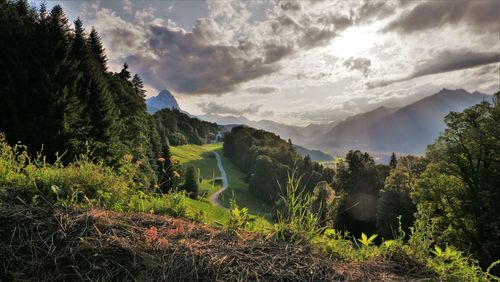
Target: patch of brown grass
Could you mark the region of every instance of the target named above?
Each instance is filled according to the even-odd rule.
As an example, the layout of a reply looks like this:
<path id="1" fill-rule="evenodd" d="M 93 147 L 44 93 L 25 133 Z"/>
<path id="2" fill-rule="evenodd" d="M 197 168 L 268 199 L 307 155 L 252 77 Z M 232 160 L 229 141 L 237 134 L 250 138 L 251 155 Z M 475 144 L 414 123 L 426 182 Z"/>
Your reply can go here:
<path id="1" fill-rule="evenodd" d="M 383 262 L 347 263 L 334 260 L 309 245 L 298 245 L 265 239 L 262 234 L 242 232 L 234 233 L 181 219 L 141 213 L 117 213 L 101 210 L 71 210 L 61 211 L 0 203 L 0 280 L 73 281 L 77 280 L 94 281 L 299 281 L 398 281 L 411 279 L 397 274 L 393 265 Z"/>

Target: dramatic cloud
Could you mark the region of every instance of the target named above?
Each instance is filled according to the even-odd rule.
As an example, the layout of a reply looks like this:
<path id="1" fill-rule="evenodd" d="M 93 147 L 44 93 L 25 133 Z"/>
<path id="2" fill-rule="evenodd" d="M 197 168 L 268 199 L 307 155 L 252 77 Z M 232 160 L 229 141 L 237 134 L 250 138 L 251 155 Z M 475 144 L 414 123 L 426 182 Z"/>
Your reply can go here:
<path id="1" fill-rule="evenodd" d="M 404 105 L 444 88 L 463 88 L 469 91 L 495 92 L 500 88 L 499 71 L 499 0 L 360 0 L 356 1 L 334 0 L 262 0 L 150 1 L 70 1 L 54 0 L 54 4 L 61 4 L 70 19 L 82 18 L 87 30 L 94 26 L 99 31 L 106 49 L 110 71 L 119 71 L 124 62 L 128 63 L 131 72 L 140 74 L 150 97 L 165 88 L 174 92 L 184 110 L 192 114 L 215 113 L 226 115 L 244 115 L 253 121 L 269 117 L 278 122 L 304 125 L 311 122 L 328 123 L 359 112 L 364 112 L 380 105 Z"/>
<path id="2" fill-rule="evenodd" d="M 385 27 L 383 31 L 396 31 L 406 33 L 410 33 L 438 27 L 449 24 L 465 23 L 474 28 L 483 32 L 494 32 L 498 33 L 499 27 L 499 9 L 500 1 L 496 0 L 440 0 L 438 1 L 422 1 L 416 6 L 408 12 L 404 13 Z"/>
<path id="3" fill-rule="evenodd" d="M 483 52 L 479 53 L 471 51 L 461 50 L 457 50 L 451 51 L 447 50 L 438 54 L 433 58 L 416 66 L 410 75 L 397 79 L 368 82 L 367 85 L 368 89 L 385 86 L 394 83 L 404 81 L 423 76 L 448 72 L 466 69 L 500 62 L 500 53 L 496 52 Z"/>
<path id="4" fill-rule="evenodd" d="M 248 93 L 261 94 L 268 94 L 273 93 L 279 90 L 278 88 L 274 87 L 260 86 L 256 86 L 258 87 L 252 87 L 244 89 L 244 91 Z"/>
<path id="5" fill-rule="evenodd" d="M 371 61 L 369 59 L 365 58 L 356 58 L 350 57 L 352 58 L 349 58 L 343 62 L 343 66 L 351 70 L 356 70 L 361 72 L 365 77 L 369 73 L 369 69 L 371 65 Z"/>
<path id="6" fill-rule="evenodd" d="M 134 54 L 127 58 L 131 65 L 140 70 L 145 82 L 159 89 L 168 88 L 187 94 L 221 94 L 236 90 L 239 84 L 253 80 L 278 71 L 281 67 L 280 62 L 298 52 L 325 45 L 341 31 L 350 26 L 352 22 L 348 16 L 331 12 L 326 13 L 313 7 L 317 4 L 308 3 L 307 7 L 312 10 L 303 11 L 301 1 L 286 1 L 274 8 L 265 19 L 252 24 L 240 22 L 236 15 L 249 18 L 240 5 L 220 6 L 218 1 L 211 1 L 210 11 L 213 17 L 197 19 L 191 32 L 178 27 L 153 25 L 148 30 L 149 54 Z M 257 93 L 270 93 L 269 89 L 265 89 Z"/>
<path id="7" fill-rule="evenodd" d="M 242 108 L 235 108 L 222 104 L 220 104 L 213 102 L 203 104 L 199 104 L 200 108 L 206 113 L 214 114 L 231 115 L 235 115 L 239 116 L 247 114 L 255 114 L 259 111 L 262 106 L 263 105 L 250 104 L 249 106 Z"/>
<path id="8" fill-rule="evenodd" d="M 414 72 L 411 76 L 411 78 L 428 75 L 464 69 L 499 62 L 500 57 L 500 53 L 496 52 L 484 52 L 480 53 L 469 51 L 457 50 L 459 51 L 445 51 L 439 54 L 434 58 L 416 67 Z"/>

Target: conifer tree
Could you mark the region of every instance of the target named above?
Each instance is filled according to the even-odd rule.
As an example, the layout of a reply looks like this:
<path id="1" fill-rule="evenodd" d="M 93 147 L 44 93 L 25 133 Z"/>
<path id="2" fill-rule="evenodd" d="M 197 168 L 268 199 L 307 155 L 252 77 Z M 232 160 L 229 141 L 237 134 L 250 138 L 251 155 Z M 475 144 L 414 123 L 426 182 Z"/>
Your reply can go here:
<path id="1" fill-rule="evenodd" d="M 101 39 L 101 38 L 93 26 L 92 29 L 89 35 L 88 42 L 90 49 L 95 60 L 99 62 L 100 65 L 103 69 L 105 72 L 107 69 L 107 59 L 105 54 L 105 50 L 102 44 Z"/>
<path id="2" fill-rule="evenodd" d="M 119 74 L 119 76 L 123 79 L 128 81 L 131 77 L 131 75 L 129 71 L 128 70 L 128 64 L 126 63 L 125 62 L 123 68 Z"/>
<path id="3" fill-rule="evenodd" d="M 186 169 L 185 177 L 184 190 L 188 193 L 191 198 L 197 198 L 199 190 L 198 178 L 197 175 L 196 170 L 193 166 L 189 165 Z"/>
<path id="4" fill-rule="evenodd" d="M 177 181 L 175 174 L 175 168 L 173 164 L 171 153 L 169 146 L 167 145 L 163 151 L 161 156 L 158 160 L 159 164 L 158 163 L 160 179 L 159 177 L 159 187 L 162 193 L 166 193 L 172 189 L 175 189 Z"/>
<path id="5" fill-rule="evenodd" d="M 391 155 L 389 165 L 391 169 L 395 169 L 397 165 L 397 161 L 398 163 L 396 156 L 394 152 Z"/>
<path id="6" fill-rule="evenodd" d="M 132 83 L 137 94 L 141 99 L 144 99 L 146 91 L 144 89 L 144 85 L 142 81 L 138 75 L 136 74 L 135 74 L 132 79 Z"/>

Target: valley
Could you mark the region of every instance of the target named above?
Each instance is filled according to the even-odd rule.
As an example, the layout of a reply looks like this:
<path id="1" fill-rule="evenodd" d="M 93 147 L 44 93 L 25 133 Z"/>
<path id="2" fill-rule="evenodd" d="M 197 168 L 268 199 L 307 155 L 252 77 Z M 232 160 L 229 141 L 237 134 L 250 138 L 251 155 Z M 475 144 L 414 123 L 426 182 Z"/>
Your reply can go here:
<path id="1" fill-rule="evenodd" d="M 387 1 L 299 0 L 255 1 L 46 1 L 0 0 L 0 281 L 443 281 L 500 282 L 500 63 L 498 59 L 498 0 Z"/>

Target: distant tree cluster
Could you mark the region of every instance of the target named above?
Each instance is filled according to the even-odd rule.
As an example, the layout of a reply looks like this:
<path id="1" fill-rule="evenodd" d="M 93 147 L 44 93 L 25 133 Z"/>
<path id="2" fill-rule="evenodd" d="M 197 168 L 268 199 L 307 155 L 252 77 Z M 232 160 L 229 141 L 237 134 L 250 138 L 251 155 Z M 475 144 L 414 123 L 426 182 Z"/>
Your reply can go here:
<path id="1" fill-rule="evenodd" d="M 204 121 L 192 117 L 175 109 L 174 110 L 168 109 L 164 109 L 156 112 L 153 116 L 155 120 L 162 144 L 168 145 L 199 144 L 199 145 L 207 143 L 211 140 L 214 140 L 219 130 L 219 126 L 217 124 Z"/>
<path id="2" fill-rule="evenodd" d="M 324 167 L 317 162 L 313 162 L 309 156 L 302 158 L 295 150 L 292 144 L 283 140 L 278 136 L 272 133 L 243 126 L 239 126 L 233 128 L 224 138 L 224 155 L 231 159 L 241 170 L 248 174 L 249 185 L 249 189 L 251 193 L 265 202 L 270 203 L 274 203 L 278 198 L 280 191 L 280 185 L 282 186 L 286 183 L 287 177 L 287 173 L 292 169 L 296 168 L 298 173 L 302 176 L 302 182 L 307 192 L 312 192 L 317 183 L 321 181 L 332 182 L 334 173 L 332 169 Z"/>

